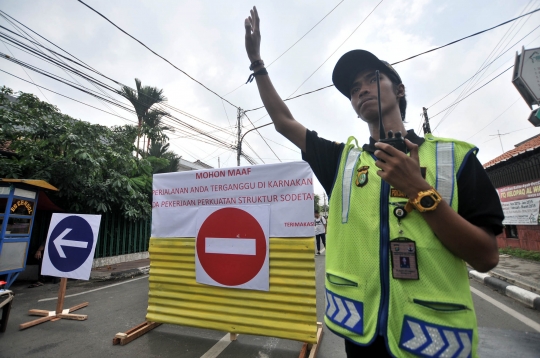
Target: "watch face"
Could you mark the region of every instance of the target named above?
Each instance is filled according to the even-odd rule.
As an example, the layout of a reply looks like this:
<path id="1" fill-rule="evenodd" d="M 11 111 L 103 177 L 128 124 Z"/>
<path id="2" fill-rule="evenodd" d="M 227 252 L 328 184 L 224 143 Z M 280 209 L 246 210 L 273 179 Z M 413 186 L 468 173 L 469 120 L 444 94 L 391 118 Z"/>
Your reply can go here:
<path id="1" fill-rule="evenodd" d="M 435 203 L 434 199 L 430 196 L 425 196 L 420 199 L 420 203 L 422 207 L 427 208 L 431 208 Z"/>

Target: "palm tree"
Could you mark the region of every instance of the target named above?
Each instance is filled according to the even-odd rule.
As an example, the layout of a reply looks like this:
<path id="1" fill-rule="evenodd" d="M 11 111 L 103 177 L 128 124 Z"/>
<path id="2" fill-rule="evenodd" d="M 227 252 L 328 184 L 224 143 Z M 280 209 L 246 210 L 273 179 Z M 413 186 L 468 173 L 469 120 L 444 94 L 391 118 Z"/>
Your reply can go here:
<path id="1" fill-rule="evenodd" d="M 136 90 L 134 90 L 127 86 L 123 86 L 119 92 L 120 96 L 121 95 L 130 101 L 134 108 L 138 119 L 138 124 L 137 155 L 139 154 L 139 146 L 142 126 L 144 121 L 144 117 L 148 114 L 148 112 L 153 105 L 159 103 L 166 101 L 167 99 L 163 94 L 163 89 L 157 89 L 157 87 L 143 86 L 139 79 L 135 78 Z"/>
<path id="2" fill-rule="evenodd" d="M 170 145 L 171 144 L 152 140 L 149 148 L 148 155 L 147 159 L 155 158 L 151 162 L 159 163 L 155 169 L 154 167 L 154 173 L 159 173 L 176 172 L 180 163 L 180 156 L 173 152 L 168 150 Z M 167 159 L 168 163 L 160 161 L 159 160 Z"/>
<path id="3" fill-rule="evenodd" d="M 174 132 L 173 128 L 170 127 L 163 124 L 162 121 L 163 116 L 167 115 L 169 113 L 159 110 L 151 109 L 144 117 L 143 132 L 147 137 L 146 150 L 149 151 L 150 146 L 150 142 L 162 142 L 164 143 L 168 141 L 168 136 L 163 132 L 168 131 Z M 143 143 L 143 152 L 145 152 L 145 146 Z"/>

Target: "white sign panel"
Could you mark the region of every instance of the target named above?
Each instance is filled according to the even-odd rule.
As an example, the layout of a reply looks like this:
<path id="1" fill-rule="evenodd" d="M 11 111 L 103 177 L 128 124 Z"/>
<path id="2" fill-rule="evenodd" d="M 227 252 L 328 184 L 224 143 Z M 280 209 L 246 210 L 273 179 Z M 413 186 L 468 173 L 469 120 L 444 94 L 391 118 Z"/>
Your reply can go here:
<path id="1" fill-rule="evenodd" d="M 524 50 L 522 53 L 522 64 L 521 71 L 520 75 L 531 94 L 535 97 L 536 101 L 540 101 L 540 48 L 536 48 L 534 49 Z"/>
<path id="2" fill-rule="evenodd" d="M 87 280 L 89 279 L 96 245 L 98 237 L 101 215 L 62 214 L 54 213 L 52 216 L 45 246 L 41 275 Z"/>
<path id="3" fill-rule="evenodd" d="M 204 284 L 223 287 L 247 289 L 269 291 L 269 239 L 270 205 L 248 206 L 221 207 L 207 206 L 198 208 L 196 216 L 197 229 L 195 257 L 196 261 L 196 282 Z"/>
<path id="4" fill-rule="evenodd" d="M 539 208 L 540 198 L 533 198 L 529 199 L 520 200 L 505 202 L 501 202 L 505 218 L 504 217 L 503 224 L 506 225 L 538 225 L 539 215 Z"/>
<path id="5" fill-rule="evenodd" d="M 270 237 L 309 237 L 314 236 L 313 174 L 308 164 L 304 161 L 285 163 L 171 173 L 154 175 L 153 186 L 152 237 L 196 237 L 198 231 L 196 221 L 198 208 L 209 206 L 224 207 L 247 206 L 261 206 L 268 205 L 270 209 L 270 222 L 269 233 Z"/>

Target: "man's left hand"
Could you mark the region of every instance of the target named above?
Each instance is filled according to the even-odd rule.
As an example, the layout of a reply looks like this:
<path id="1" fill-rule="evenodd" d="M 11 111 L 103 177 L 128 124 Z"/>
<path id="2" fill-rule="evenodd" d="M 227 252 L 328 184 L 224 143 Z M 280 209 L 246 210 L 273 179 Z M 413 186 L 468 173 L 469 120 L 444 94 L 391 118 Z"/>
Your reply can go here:
<path id="1" fill-rule="evenodd" d="M 424 179 L 421 174 L 418 152 L 418 146 L 405 138 L 406 145 L 410 152 L 410 156 L 407 155 L 388 144 L 380 142 L 374 144 L 380 150 L 376 150 L 374 154 L 379 160 L 374 164 L 381 169 L 377 173 L 381 178 L 395 188 L 401 191 L 410 198 L 414 198 L 421 191 L 430 189 L 431 187 Z"/>

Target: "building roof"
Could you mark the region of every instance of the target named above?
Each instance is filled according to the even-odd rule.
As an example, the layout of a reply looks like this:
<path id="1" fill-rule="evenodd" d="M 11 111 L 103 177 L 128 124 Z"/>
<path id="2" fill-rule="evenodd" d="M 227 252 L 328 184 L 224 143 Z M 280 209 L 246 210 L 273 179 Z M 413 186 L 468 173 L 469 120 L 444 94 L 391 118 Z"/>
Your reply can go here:
<path id="1" fill-rule="evenodd" d="M 488 168 L 500 163 L 503 162 L 527 152 L 530 152 L 540 147 L 540 134 L 539 134 L 515 145 L 515 148 L 508 151 L 484 164 L 484 168 Z"/>
<path id="2" fill-rule="evenodd" d="M 202 162 L 202 161 L 198 160 L 194 162 L 191 162 L 184 159 L 180 158 L 178 169 L 179 172 L 184 171 L 197 170 L 212 169 L 213 167 L 209 165 Z"/>

